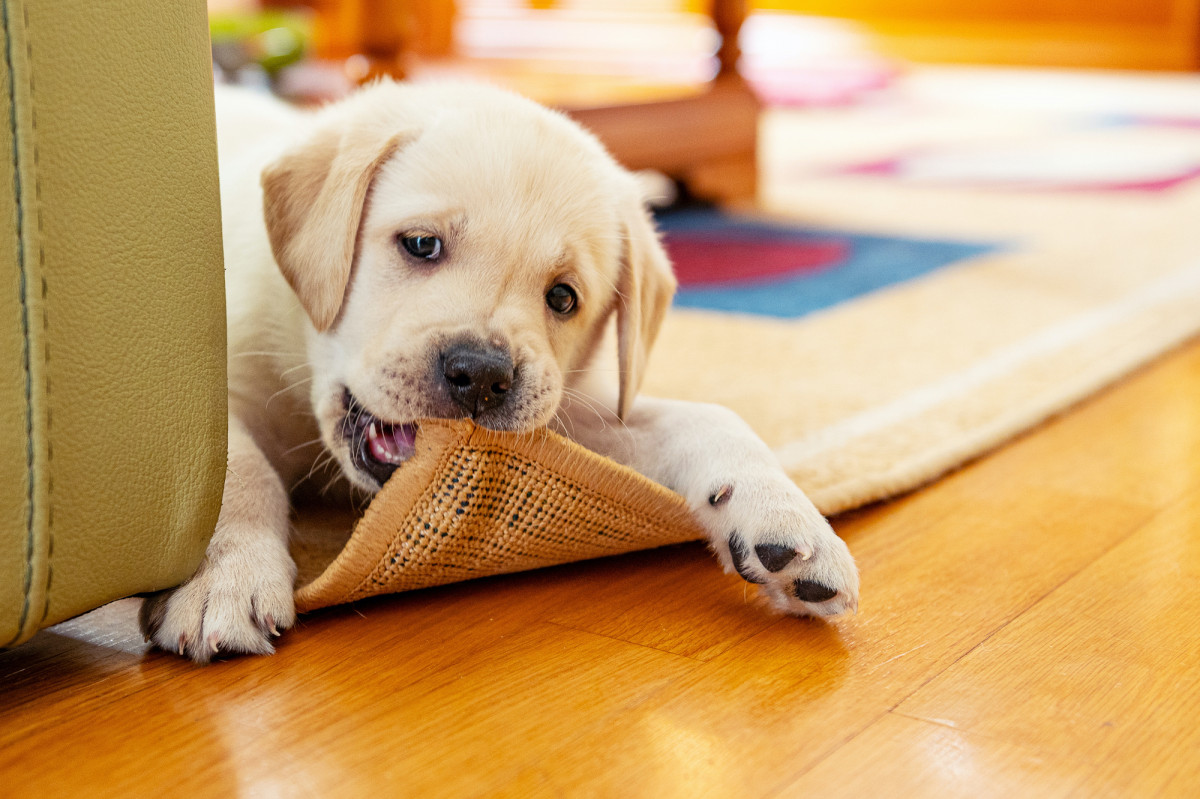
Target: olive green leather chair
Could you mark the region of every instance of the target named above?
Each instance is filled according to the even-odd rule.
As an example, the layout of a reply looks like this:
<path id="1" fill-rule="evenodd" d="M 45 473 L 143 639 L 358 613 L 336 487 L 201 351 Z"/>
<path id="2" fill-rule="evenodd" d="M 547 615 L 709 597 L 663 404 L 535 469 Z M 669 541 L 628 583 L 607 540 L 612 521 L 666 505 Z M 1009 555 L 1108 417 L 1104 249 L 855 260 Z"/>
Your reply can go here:
<path id="1" fill-rule="evenodd" d="M 120 597 L 177 585 L 198 565 L 219 511 L 226 448 L 224 300 L 211 70 L 204 0 L 1 0 L 4 34 L 0 79 L 4 109 L 0 122 L 0 647 L 18 644 L 40 629 Z"/>

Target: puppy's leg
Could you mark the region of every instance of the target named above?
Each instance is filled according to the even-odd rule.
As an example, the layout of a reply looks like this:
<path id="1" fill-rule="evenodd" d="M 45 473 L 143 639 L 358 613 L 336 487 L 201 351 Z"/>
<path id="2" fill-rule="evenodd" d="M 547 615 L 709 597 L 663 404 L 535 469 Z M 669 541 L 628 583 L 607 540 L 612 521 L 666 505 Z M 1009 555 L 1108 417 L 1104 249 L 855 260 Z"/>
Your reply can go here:
<path id="1" fill-rule="evenodd" d="M 294 624 L 293 585 L 296 571 L 288 550 L 288 497 L 281 480 L 238 419 L 229 416 L 229 458 L 219 519 L 198 572 L 181 586 L 146 598 L 139 617 L 144 634 L 158 646 L 204 663 L 219 651 L 268 654 L 274 651 L 269 638 Z"/>
<path id="2" fill-rule="evenodd" d="M 734 412 L 717 405 L 638 397 L 624 423 L 597 402 L 590 406 L 568 399 L 556 422 L 559 430 L 590 449 L 606 455 L 682 495 L 705 530 L 712 547 L 727 572 L 735 571 L 749 582 L 760 584 L 772 606 L 783 612 L 799 615 L 834 615 L 857 608 L 859 581 L 857 570 L 848 549 L 811 502 L 786 475 L 765 443 Z"/>

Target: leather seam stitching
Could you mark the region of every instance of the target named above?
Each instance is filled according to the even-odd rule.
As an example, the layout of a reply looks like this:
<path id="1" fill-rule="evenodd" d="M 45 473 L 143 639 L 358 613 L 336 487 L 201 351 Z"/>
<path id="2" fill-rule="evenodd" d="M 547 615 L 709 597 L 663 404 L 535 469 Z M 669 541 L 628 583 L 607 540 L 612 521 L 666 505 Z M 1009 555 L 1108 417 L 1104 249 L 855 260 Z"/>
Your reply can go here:
<path id="1" fill-rule="evenodd" d="M 44 621 L 49 612 L 53 576 L 54 534 L 54 510 L 53 493 L 54 489 L 51 387 L 48 305 L 48 286 L 46 272 L 40 176 L 40 152 L 38 144 L 37 109 L 31 29 L 27 3 L 22 5 L 26 49 L 30 113 L 30 140 L 32 153 L 33 197 L 37 232 L 38 262 L 41 293 L 43 369 L 45 374 L 44 383 L 46 462 L 45 512 L 47 540 L 45 598 L 39 625 Z"/>
<path id="2" fill-rule="evenodd" d="M 5 56 L 8 73 L 8 86 L 10 121 L 12 140 L 13 189 L 15 206 L 15 220 L 17 247 L 17 263 L 23 344 L 22 351 L 22 366 L 25 379 L 27 495 L 26 500 L 26 552 L 24 600 L 15 636 L 4 645 L 11 645 L 22 637 L 28 620 L 33 578 L 35 484 L 34 479 L 34 454 L 31 355 L 27 278 L 25 266 L 25 249 L 19 147 L 19 126 L 17 118 L 16 81 L 12 51 L 13 46 L 10 13 L 10 0 L 1 0 L 0 7 L 2 11 L 5 36 Z"/>

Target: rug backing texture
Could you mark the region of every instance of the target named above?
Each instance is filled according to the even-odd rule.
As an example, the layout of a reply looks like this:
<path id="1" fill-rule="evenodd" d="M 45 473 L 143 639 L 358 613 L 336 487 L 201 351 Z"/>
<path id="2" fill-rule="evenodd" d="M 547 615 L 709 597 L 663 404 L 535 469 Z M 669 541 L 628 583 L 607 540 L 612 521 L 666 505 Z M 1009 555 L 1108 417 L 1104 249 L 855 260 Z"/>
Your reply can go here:
<path id="1" fill-rule="evenodd" d="M 545 429 L 526 435 L 495 433 L 466 420 L 423 422 L 418 436 L 417 453 L 372 501 L 350 537 L 298 535 L 292 550 L 300 570 L 297 609 L 305 611 L 366 597 L 620 553 L 696 539 L 702 534 L 681 497 L 628 469 Z"/>

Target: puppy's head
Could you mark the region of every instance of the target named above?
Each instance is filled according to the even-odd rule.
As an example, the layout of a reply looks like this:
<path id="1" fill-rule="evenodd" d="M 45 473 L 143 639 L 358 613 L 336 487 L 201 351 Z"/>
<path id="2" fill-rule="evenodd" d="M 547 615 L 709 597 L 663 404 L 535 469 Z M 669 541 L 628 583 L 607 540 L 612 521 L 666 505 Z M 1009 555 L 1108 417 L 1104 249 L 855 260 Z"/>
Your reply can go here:
<path id="1" fill-rule="evenodd" d="M 639 386 L 646 359 L 675 287 L 669 265 L 640 199 L 636 183 L 593 138 L 564 117 L 508 93 L 485 87 L 380 83 L 322 112 L 312 136 L 264 170 L 264 214 L 276 261 L 308 314 L 314 409 L 325 442 L 355 485 L 373 492 L 412 451 L 417 419 L 467 417 L 497 430 L 528 430 L 546 424 L 557 410 L 564 388 L 591 357 L 608 318 L 617 315 L 620 412 L 623 416 Z"/>

